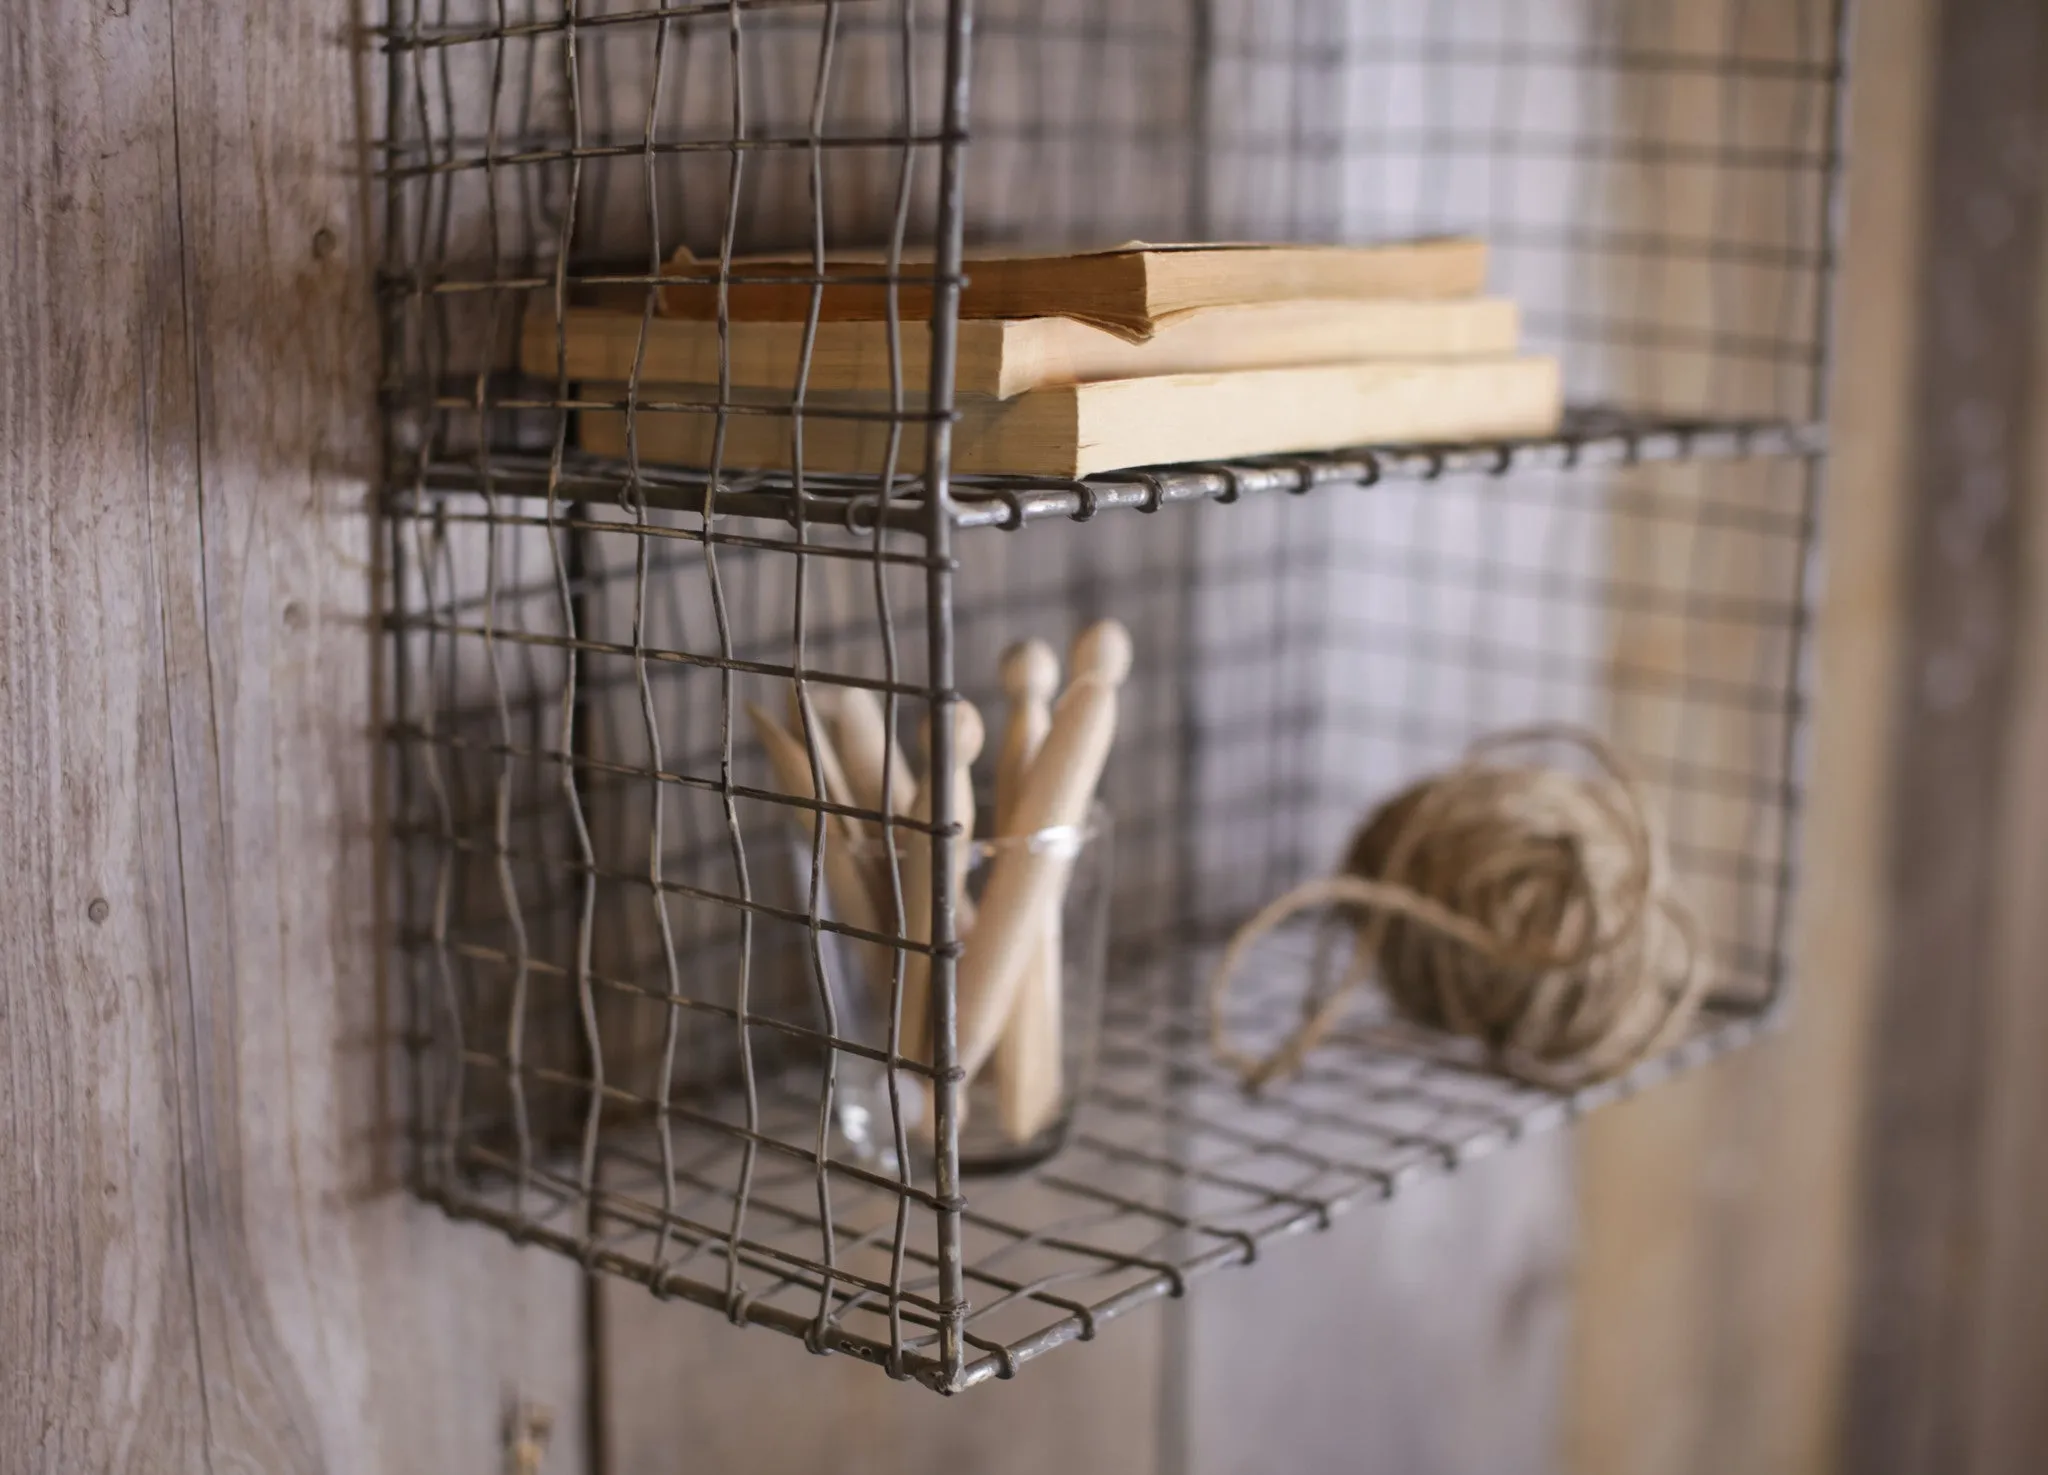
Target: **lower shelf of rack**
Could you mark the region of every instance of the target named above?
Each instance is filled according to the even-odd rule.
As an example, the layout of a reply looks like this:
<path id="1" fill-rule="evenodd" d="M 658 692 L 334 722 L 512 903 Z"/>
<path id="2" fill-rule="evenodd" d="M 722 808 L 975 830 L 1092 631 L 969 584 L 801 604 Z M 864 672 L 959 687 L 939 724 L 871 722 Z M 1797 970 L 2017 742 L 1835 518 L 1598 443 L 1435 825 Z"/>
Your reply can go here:
<path id="1" fill-rule="evenodd" d="M 1025 1363 L 1216 1272 L 1252 1264 L 1268 1242 L 1327 1226 L 1347 1208 L 1389 1197 L 1750 1041 L 1770 1017 L 1762 1011 L 1709 1010 L 1682 1044 L 1612 1082 L 1568 1095 L 1535 1089 L 1485 1070 L 1469 1047 L 1361 1009 L 1351 1023 L 1316 1050 L 1303 1074 L 1249 1099 L 1208 1056 L 1201 1019 L 1165 1000 L 1198 974 L 1181 963 L 1111 1000 L 1096 1080 L 1064 1149 L 1036 1171 L 964 1182 L 965 1356 L 953 1375 L 939 1358 L 935 1218 L 926 1206 L 800 1150 L 817 1136 L 816 1073 L 762 1086 L 755 1149 L 734 1132 L 674 1129 L 665 1149 L 650 1124 L 606 1124 L 589 1159 L 572 1151 L 526 1167 L 515 1193 L 502 1154 L 457 1152 L 463 1185 L 433 1194 L 444 1206 L 673 1296 L 809 1340 L 815 1348 L 860 1356 L 948 1393 L 1014 1374 Z M 1296 1000 L 1279 989 L 1241 1005 L 1254 1032 L 1284 1030 Z"/>

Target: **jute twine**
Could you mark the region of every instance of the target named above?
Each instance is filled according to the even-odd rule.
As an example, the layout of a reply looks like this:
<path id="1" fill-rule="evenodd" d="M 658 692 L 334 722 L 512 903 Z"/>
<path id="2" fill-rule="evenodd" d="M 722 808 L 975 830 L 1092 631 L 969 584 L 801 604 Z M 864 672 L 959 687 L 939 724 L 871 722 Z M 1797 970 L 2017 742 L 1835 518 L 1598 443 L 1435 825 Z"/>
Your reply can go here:
<path id="1" fill-rule="evenodd" d="M 1677 893 L 1656 818 L 1633 774 L 1600 738 L 1577 728 L 1546 726 L 1504 732 L 1478 742 L 1458 765 L 1417 783 L 1380 806 L 1354 835 L 1340 873 L 1307 882 L 1272 902 L 1237 929 L 1209 986 L 1212 1051 L 1252 1089 L 1295 1071 L 1335 1024 L 1352 991 L 1371 972 L 1402 1014 L 1417 1022 L 1483 1041 L 1495 1068 L 1533 1085 L 1570 1090 L 1608 1078 L 1675 1042 L 1695 1014 L 1708 985 L 1696 919 Z M 1337 907 L 1354 931 L 1349 969 L 1335 986 L 1314 990 L 1303 1002 L 1301 1023 L 1277 1049 L 1260 1057 L 1233 1045 L 1223 1015 L 1229 984 L 1253 943 L 1303 910 Z M 1569 743 L 1593 759 L 1595 774 L 1497 760 L 1504 751 L 1541 743 Z"/>

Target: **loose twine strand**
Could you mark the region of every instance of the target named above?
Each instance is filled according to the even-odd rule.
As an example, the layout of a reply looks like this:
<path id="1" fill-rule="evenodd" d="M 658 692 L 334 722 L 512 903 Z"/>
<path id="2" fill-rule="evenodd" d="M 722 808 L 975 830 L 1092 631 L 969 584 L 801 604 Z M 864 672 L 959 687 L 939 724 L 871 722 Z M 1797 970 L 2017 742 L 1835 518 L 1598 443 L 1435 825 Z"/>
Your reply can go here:
<path id="1" fill-rule="evenodd" d="M 1477 742 L 1456 766 L 1424 779 L 1381 805 L 1356 832 L 1339 873 L 1309 881 L 1271 902 L 1237 929 L 1210 981 L 1207 1001 L 1212 1052 L 1252 1090 L 1295 1072 L 1336 1023 L 1353 990 L 1372 972 L 1397 1009 L 1415 1022 L 1480 1040 L 1495 1068 L 1535 1086 L 1568 1091 L 1612 1077 L 1675 1042 L 1695 1015 L 1709 985 L 1697 919 L 1677 892 L 1656 817 L 1632 771 L 1601 738 L 1576 726 L 1546 725 L 1502 732 Z M 1251 946 L 1301 911 L 1339 907 L 1353 929 L 1350 965 L 1334 987 L 1313 987 L 1303 1001 L 1301 1022 L 1277 1048 L 1260 1056 L 1234 1044 L 1224 1015 L 1230 984 Z M 1504 750 L 1561 742 L 1585 752 L 1600 771 L 1587 777 L 1556 767 L 1498 763 Z"/>

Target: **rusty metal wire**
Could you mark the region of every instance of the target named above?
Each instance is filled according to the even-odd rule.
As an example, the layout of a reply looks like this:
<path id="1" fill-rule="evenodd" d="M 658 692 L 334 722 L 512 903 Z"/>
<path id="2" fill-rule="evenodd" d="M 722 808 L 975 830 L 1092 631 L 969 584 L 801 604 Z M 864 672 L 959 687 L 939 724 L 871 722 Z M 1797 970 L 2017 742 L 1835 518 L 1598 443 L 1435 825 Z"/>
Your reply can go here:
<path id="1" fill-rule="evenodd" d="M 647 1285 L 952 1392 L 987 1380 L 1292 1234 L 1747 1040 L 1770 1019 L 1787 982 L 1844 82 L 1844 5 L 1703 0 L 672 0 L 390 0 L 382 27 L 385 392 L 400 942 L 415 1039 L 416 1186 L 450 1209 Z M 1463 1047 L 1363 1014 L 1287 1085 L 1248 1101 L 1203 1057 L 1189 994 L 1236 920 L 1334 857 L 1351 820 L 1482 731 L 1543 718 L 1602 728 L 1650 783 L 1714 953 L 1716 999 L 1691 1040 L 1612 1087 L 1560 1097 L 1489 1076 Z M 1574 408 L 1558 436 L 1505 443 L 1377 447 L 1056 479 L 946 475 L 962 243 L 1278 238 L 1344 240 L 1456 230 L 1483 234 L 1534 344 L 1561 355 Z M 945 859 L 961 838 L 943 796 L 928 820 L 787 797 L 735 711 L 816 686 L 872 691 L 902 735 L 964 698 L 993 699 L 999 649 L 1116 613 L 1139 646 L 1103 799 L 1117 815 L 1114 970 L 1100 1079 L 1064 1152 L 1024 1178 L 960 1180 L 950 891 L 936 886 L 930 940 L 908 938 L 900 873 L 880 933 L 847 927 L 822 904 L 824 813 L 857 814 Z M 596 294 L 651 324 L 664 262 L 681 246 L 716 268 L 699 287 L 723 333 L 749 250 L 809 255 L 810 320 L 785 405 L 737 395 L 725 355 L 716 385 L 581 385 L 568 375 L 564 314 Z M 829 293 L 879 281 L 931 297 L 929 318 L 890 308 L 890 385 L 862 408 L 809 396 L 811 345 Z M 886 1040 L 861 1039 L 840 1016 L 832 974 L 845 937 L 889 943 L 897 960 Z M 805 419 L 852 414 L 889 427 L 889 465 L 864 478 L 804 469 Z M 1305 931 L 1261 951 L 1240 1032 L 1283 1034 L 1315 952 Z M 854 1071 L 887 1067 L 893 1163 L 856 1158 L 834 1129 Z M 770 413 L 789 422 L 795 473 L 725 464 L 729 422 Z M 934 1064 L 900 1037 L 904 961 L 929 957 L 938 1019 Z M 641 430 L 674 415 L 715 427 L 708 466 L 643 460 Z M 916 1167 L 904 1082 L 936 1098 L 937 1161 Z M 623 412 L 624 457 L 582 451 L 579 415 Z M 553 327 L 553 373 L 520 358 L 528 321 Z M 929 344 L 927 380 L 904 372 L 911 342 Z"/>

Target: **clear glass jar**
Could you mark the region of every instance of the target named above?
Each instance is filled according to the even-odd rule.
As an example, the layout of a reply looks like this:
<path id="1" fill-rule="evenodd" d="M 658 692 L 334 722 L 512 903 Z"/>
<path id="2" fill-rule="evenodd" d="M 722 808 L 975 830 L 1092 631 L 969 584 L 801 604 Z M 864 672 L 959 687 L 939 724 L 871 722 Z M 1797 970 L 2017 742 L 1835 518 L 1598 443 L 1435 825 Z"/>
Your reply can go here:
<path id="1" fill-rule="evenodd" d="M 993 877 L 1004 867 L 1052 866 L 1051 901 L 1028 926 L 1010 972 L 1009 1007 L 985 1059 L 960 1061 L 971 1069 L 957 1132 L 962 1173 L 1012 1172 L 1045 1160 L 1061 1147 L 1093 1071 L 1099 1034 L 1107 943 L 1112 838 L 1109 814 L 1097 803 L 1084 825 L 970 842 L 955 925 L 967 953 L 974 951 L 976 915 Z M 901 1070 L 892 1086 L 881 1060 L 841 1050 L 834 1091 L 835 1151 L 893 1175 L 898 1159 L 894 1112 L 901 1109 L 904 1139 L 918 1177 L 929 1178 L 933 1154 L 930 1079 L 921 1072 Z M 877 1051 L 887 1049 L 895 951 L 827 931 L 820 938 L 839 1037 Z M 924 960 L 906 951 L 902 1055 L 929 1059 L 916 1020 L 929 1021 L 928 999 L 920 1003 Z M 881 844 L 846 841 L 847 848 L 877 896 L 890 894 Z M 972 1001 L 962 998 L 958 1033 L 964 1051 L 970 1047 Z M 900 858 L 925 839 L 911 831 L 895 837 Z M 893 899 L 877 908 L 881 932 L 893 932 Z M 797 844 L 794 859 L 807 880 L 811 861 L 810 846 Z M 842 919 L 827 895 L 821 913 Z"/>

